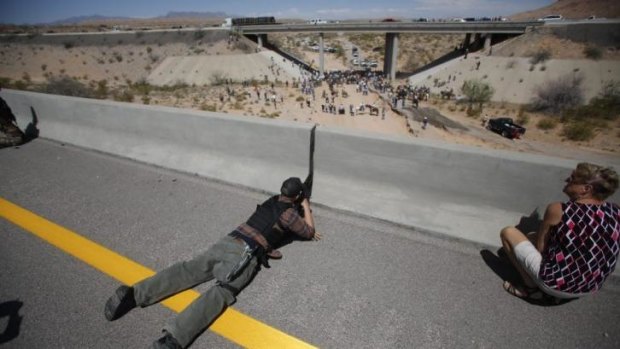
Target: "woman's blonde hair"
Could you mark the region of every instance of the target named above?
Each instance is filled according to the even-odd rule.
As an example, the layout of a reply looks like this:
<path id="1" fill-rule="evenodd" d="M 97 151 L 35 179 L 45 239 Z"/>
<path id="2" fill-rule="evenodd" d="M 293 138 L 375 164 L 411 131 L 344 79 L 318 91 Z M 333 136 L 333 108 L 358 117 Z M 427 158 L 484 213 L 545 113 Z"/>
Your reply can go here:
<path id="1" fill-rule="evenodd" d="M 619 178 L 617 173 L 611 168 L 588 163 L 579 163 L 574 173 L 575 179 L 585 184 L 593 185 L 593 196 L 598 199 L 603 200 L 612 195 L 617 189 L 619 185 Z"/>

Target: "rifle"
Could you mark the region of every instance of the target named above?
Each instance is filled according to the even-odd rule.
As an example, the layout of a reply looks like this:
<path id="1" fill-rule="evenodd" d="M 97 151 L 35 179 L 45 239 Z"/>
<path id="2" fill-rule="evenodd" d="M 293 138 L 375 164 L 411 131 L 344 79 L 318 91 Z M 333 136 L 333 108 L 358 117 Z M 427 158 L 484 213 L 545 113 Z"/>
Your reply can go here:
<path id="1" fill-rule="evenodd" d="M 300 205 L 302 200 L 306 199 L 310 200 L 312 192 L 313 181 L 314 161 L 315 139 L 315 133 L 317 125 L 315 124 L 312 128 L 310 134 L 309 162 L 309 172 L 304 182 L 302 194 L 297 204 L 297 208 L 299 213 L 303 218 L 304 215 L 304 211 Z"/>

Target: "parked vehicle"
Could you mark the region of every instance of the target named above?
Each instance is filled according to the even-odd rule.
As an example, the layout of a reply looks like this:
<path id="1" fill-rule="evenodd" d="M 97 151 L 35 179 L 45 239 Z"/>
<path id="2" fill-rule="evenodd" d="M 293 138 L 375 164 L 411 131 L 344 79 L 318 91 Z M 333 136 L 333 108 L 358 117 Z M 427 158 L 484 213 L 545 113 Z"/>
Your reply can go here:
<path id="1" fill-rule="evenodd" d="M 513 119 L 509 118 L 495 118 L 489 120 L 486 127 L 490 130 L 502 135 L 504 137 L 511 139 L 518 139 L 525 133 L 526 129 L 523 127 L 514 123 Z"/>

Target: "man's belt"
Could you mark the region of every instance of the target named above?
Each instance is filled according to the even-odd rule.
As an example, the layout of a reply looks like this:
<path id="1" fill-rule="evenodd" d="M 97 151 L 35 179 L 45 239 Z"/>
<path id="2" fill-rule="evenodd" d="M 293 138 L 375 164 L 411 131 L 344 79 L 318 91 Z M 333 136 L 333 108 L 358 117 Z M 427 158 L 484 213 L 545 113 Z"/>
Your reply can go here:
<path id="1" fill-rule="evenodd" d="M 255 240 L 243 234 L 236 230 L 229 234 L 229 236 L 239 239 L 244 241 L 247 246 L 254 251 L 256 251 L 259 247 L 262 248 L 262 246 L 258 244 Z"/>

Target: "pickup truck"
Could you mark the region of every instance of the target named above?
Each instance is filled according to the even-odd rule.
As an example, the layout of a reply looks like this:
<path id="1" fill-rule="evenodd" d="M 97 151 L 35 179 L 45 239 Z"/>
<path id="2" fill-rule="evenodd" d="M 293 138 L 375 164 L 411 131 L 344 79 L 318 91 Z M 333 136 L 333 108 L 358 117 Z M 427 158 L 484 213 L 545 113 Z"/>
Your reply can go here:
<path id="1" fill-rule="evenodd" d="M 487 124 L 486 128 L 490 130 L 500 134 L 505 137 L 511 139 L 518 139 L 525 133 L 526 129 L 523 127 L 514 123 L 513 119 L 509 118 L 495 118 L 489 120 Z"/>

